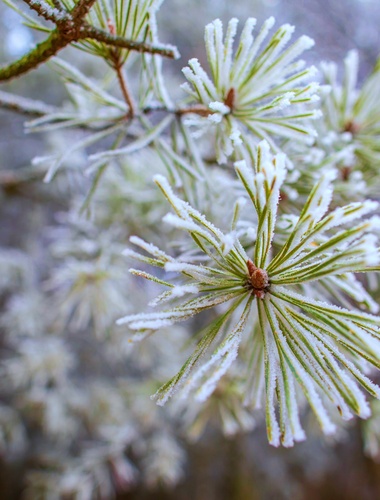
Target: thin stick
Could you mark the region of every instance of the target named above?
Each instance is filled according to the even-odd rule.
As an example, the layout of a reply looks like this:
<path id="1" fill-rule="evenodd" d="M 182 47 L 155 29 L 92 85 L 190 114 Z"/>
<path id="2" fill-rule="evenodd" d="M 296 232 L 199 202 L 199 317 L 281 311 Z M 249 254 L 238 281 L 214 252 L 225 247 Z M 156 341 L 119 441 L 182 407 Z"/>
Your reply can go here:
<path id="1" fill-rule="evenodd" d="M 53 8 L 48 4 L 42 0 L 37 1 L 35 0 L 23 0 L 28 5 L 30 9 L 35 11 L 40 16 L 44 18 L 45 20 L 50 21 L 57 23 L 61 22 L 65 20 L 69 20 L 70 18 L 67 12 L 57 8 Z"/>
<path id="2" fill-rule="evenodd" d="M 111 46 L 123 48 L 143 53 L 157 54 L 172 59 L 177 59 L 178 55 L 177 50 L 173 47 L 168 46 L 160 47 L 143 42 L 139 42 L 127 39 L 117 35 L 102 30 L 85 23 L 82 29 L 83 38 L 88 38 L 93 39 Z"/>
<path id="3" fill-rule="evenodd" d="M 82 20 L 88 13 L 94 4 L 95 4 L 96 0 L 79 0 L 78 2 L 72 10 L 71 13 L 74 21 L 78 20 Z"/>
<path id="4" fill-rule="evenodd" d="M 126 79 L 123 68 L 122 64 L 117 64 L 114 68 L 116 73 L 121 91 L 125 101 L 127 103 L 129 110 L 127 117 L 130 119 L 134 118 L 135 112 L 135 108 L 132 96 L 129 92 L 126 81 Z"/>

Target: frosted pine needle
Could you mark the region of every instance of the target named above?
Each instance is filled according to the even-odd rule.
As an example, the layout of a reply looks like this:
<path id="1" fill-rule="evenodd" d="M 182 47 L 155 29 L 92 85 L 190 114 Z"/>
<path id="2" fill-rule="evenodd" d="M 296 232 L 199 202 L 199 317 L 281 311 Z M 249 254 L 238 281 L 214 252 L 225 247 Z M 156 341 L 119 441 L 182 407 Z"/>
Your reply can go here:
<path id="1" fill-rule="evenodd" d="M 338 69 L 335 63 L 322 63 L 321 68 L 325 83 L 331 91 L 325 93 L 321 102 L 323 113 L 323 121 L 326 132 L 335 142 L 342 149 L 345 143 L 352 148 L 353 155 L 348 161 L 342 160 L 342 168 L 346 167 L 342 174 L 348 181 L 351 175 L 355 176 L 358 183 L 358 176 L 364 177 L 370 191 L 377 194 L 379 185 L 378 172 L 378 165 L 380 158 L 379 137 L 380 115 L 380 68 L 378 64 L 360 88 L 358 84 L 359 57 L 357 51 L 350 51 L 344 61 L 344 73 L 342 81 L 338 81 Z"/>
<path id="2" fill-rule="evenodd" d="M 217 158 L 222 163 L 232 152 L 234 147 L 239 144 L 248 136 L 267 139 L 274 146 L 273 138 L 277 136 L 303 140 L 314 134 L 313 129 L 307 124 L 310 119 L 319 116 L 315 110 L 303 107 L 305 103 L 310 103 L 318 99 L 316 93 L 319 87 L 314 83 L 310 84 L 304 83 L 317 72 L 314 67 L 305 68 L 303 61 L 297 60 L 302 52 L 312 47 L 314 43 L 309 37 L 303 36 L 290 46 L 286 47 L 295 28 L 287 24 L 282 26 L 265 42 L 274 24 L 273 17 L 267 20 L 255 38 L 252 33 L 256 23 L 256 19 L 250 18 L 245 24 L 235 54 L 233 48 L 238 22 L 235 18 L 229 22 L 224 41 L 222 23 L 218 19 L 206 26 L 205 40 L 211 76 L 203 69 L 197 59 L 191 59 L 183 71 L 188 82 L 182 86 L 197 103 L 204 105 L 209 113 L 208 119 L 217 126 Z"/>
<path id="3" fill-rule="evenodd" d="M 306 297 L 300 293 L 308 282 L 323 284 L 324 280 L 377 268 L 380 259 L 376 236 L 371 232 L 378 226 L 377 217 L 362 218 L 377 208 L 376 202 L 353 203 L 329 212 L 334 174 L 323 175 L 314 187 L 288 237 L 280 247 L 275 243 L 276 219 L 281 187 L 286 174 L 285 161 L 282 155 L 272 156 L 267 143 L 263 142 L 258 145 L 253 165 L 237 161 L 236 171 L 250 199 L 259 222 L 254 253 L 248 254 L 237 238 L 225 244 L 229 238 L 195 209 L 175 195 L 165 178 L 157 176 L 155 180 L 175 211 L 164 218 L 167 223 L 187 232 L 207 259 L 201 266 L 185 261 L 184 257 L 173 259 L 154 247 L 134 239 L 151 257 L 137 258 L 168 271 L 177 271 L 182 277 L 181 286 L 160 282 L 170 288 L 160 298 L 177 304 L 161 312 L 143 313 L 122 318 L 118 324 L 126 324 L 135 332 L 154 331 L 226 303 L 215 320 L 206 328 L 195 350 L 177 375 L 156 393 L 155 398 L 162 405 L 181 387 L 183 394 L 192 394 L 202 402 L 211 395 L 220 379 L 229 369 L 237 356 L 243 333 L 249 323 L 255 326 L 250 329 L 251 341 L 262 347 L 263 356 L 255 356 L 256 364 L 251 365 L 250 383 L 256 384 L 254 373 L 259 377 L 264 365 L 265 381 L 255 396 L 257 403 L 265 396 L 269 442 L 274 445 L 292 446 L 295 441 L 304 439 L 304 433 L 301 427 L 295 387 L 302 390 L 326 434 L 332 433 L 335 427 L 329 413 L 333 405 L 345 420 L 356 414 L 366 419 L 371 412 L 359 385 L 373 396 L 380 397 L 380 390 L 361 370 L 362 360 L 380 369 L 379 317 L 350 306 L 345 307 Z M 345 294 L 345 281 L 334 283 Z M 146 279 L 157 279 L 145 273 Z M 279 405 L 279 422 L 276 416 Z"/>

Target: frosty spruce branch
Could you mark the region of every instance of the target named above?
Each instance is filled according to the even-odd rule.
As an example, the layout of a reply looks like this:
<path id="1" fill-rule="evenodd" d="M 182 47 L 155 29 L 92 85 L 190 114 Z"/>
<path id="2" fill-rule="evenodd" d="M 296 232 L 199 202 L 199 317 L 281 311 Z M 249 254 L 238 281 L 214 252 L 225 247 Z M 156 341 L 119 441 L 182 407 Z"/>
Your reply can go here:
<path id="1" fill-rule="evenodd" d="M 42 134 L 46 149 L 26 168 L 0 173 L 0 192 L 48 202 L 47 211 L 56 206 L 56 222 L 41 236 L 41 253 L 9 249 L 0 251 L 0 293 L 6 309 L 0 321 L 7 352 L 1 370 L 5 390 L 0 409 L 0 428 L 9 423 L 0 440 L 0 450 L 10 450 L 17 442 L 30 463 L 38 464 L 28 472 L 28 498 L 110 498 L 141 479 L 150 484 L 176 484 L 182 475 L 187 440 L 200 436 L 207 425 L 217 425 L 228 435 L 253 429 L 265 420 L 269 444 L 290 447 L 316 433 L 315 419 L 325 435 L 336 435 L 356 416 L 361 419 L 366 454 L 380 455 L 380 377 L 380 242 L 380 61 L 361 84 L 357 51 L 350 51 L 341 66 L 327 61 L 314 68 L 299 58 L 315 44 L 308 36 L 293 37 L 294 27 L 287 24 L 277 27 L 272 17 L 259 26 L 251 17 L 240 27 L 234 18 L 224 27 L 218 19 L 205 26 L 205 64 L 192 57 L 176 78 L 168 60 L 179 57 L 175 47 L 161 43 L 159 36 L 171 14 L 162 7 L 160 28 L 156 17 L 163 0 L 24 0 L 25 4 L 4 0 L 42 40 L 16 62 L 0 67 L 0 80 L 8 81 L 49 60 L 48 68 L 67 96 L 54 105 L 12 93 L 12 87 L 0 92 L 0 107 L 28 116 L 25 130 Z M 70 44 L 62 59 L 54 56 Z"/>

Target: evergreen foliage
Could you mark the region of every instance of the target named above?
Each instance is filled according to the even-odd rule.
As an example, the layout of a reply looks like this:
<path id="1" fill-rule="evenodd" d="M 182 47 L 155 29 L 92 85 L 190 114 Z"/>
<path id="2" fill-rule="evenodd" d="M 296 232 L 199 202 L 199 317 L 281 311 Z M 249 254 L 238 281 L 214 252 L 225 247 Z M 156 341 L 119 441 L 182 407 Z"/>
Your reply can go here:
<path id="1" fill-rule="evenodd" d="M 0 68 L 0 80 L 6 81 L 32 70 L 50 58 L 50 68 L 64 84 L 69 100 L 57 108 L 0 91 L 0 105 L 33 117 L 25 124 L 28 132 L 42 132 L 49 138 L 51 151 L 32 159 L 27 176 L 43 176 L 52 196 L 66 202 L 67 211 L 58 215 L 58 225 L 46 231 L 47 254 L 43 272 L 28 252 L 0 251 L 0 288 L 6 307 L 1 322 L 7 350 L 1 365 L 5 403 L 0 407 L 0 448 L 10 456 L 22 452 L 38 465 L 28 472 L 29 498 L 98 498 L 110 498 L 142 477 L 148 484 L 174 484 L 181 478 L 185 456 L 183 440 L 200 436 L 208 423 L 217 418 L 226 435 L 249 430 L 265 418 L 269 444 L 288 447 L 306 439 L 309 429 L 304 417 L 310 406 L 324 434 L 331 435 L 356 415 L 367 420 L 364 432 L 367 453 L 379 455 L 380 430 L 378 373 L 380 357 L 379 277 L 380 63 L 360 87 L 358 80 L 358 54 L 352 50 L 345 59 L 342 80 L 334 62 L 310 67 L 299 57 L 314 44 L 307 35 L 290 42 L 294 28 L 286 24 L 275 29 L 273 17 L 256 28 L 256 19 L 247 19 L 235 44 L 238 22 L 232 18 L 224 34 L 220 19 L 205 27 L 207 70 L 193 57 L 183 70 L 182 94 L 162 68 L 163 58 L 177 58 L 177 48 L 160 43 L 156 19 L 162 0 L 25 0 L 32 13 L 11 0 L 4 2 L 23 16 L 29 28 L 43 32 L 47 38 L 15 63 Z M 94 57 L 102 70 L 89 78 L 80 63 Z M 67 45 L 72 45 L 72 63 L 54 56 Z M 12 185 L 25 182 L 25 177 L 11 177 Z M 33 446 L 32 433 L 38 436 L 38 447 Z"/>

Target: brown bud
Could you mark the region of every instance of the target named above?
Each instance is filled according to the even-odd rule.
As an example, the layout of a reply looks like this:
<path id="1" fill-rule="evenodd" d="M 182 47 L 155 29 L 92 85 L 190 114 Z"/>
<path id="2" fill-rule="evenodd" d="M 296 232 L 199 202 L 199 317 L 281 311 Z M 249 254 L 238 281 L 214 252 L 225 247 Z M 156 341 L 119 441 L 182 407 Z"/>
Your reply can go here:
<path id="1" fill-rule="evenodd" d="M 235 97 L 236 95 L 235 90 L 232 86 L 228 92 L 226 97 L 224 101 L 224 104 L 230 108 L 232 112 L 235 104 Z"/>
<path id="2" fill-rule="evenodd" d="M 345 125 L 344 127 L 344 131 L 347 132 L 349 132 L 354 135 L 360 132 L 360 126 L 356 123 L 352 121 L 348 121 Z"/>
<path id="3" fill-rule="evenodd" d="M 269 285 L 268 273 L 264 270 L 256 267 L 250 259 L 246 261 L 250 280 L 250 285 L 251 283 L 253 289 L 253 293 L 259 298 L 264 298 L 265 292 Z"/>
<path id="4" fill-rule="evenodd" d="M 114 24 L 111 19 L 108 19 L 107 22 L 107 26 L 110 34 L 112 35 L 116 35 L 116 28 Z"/>

